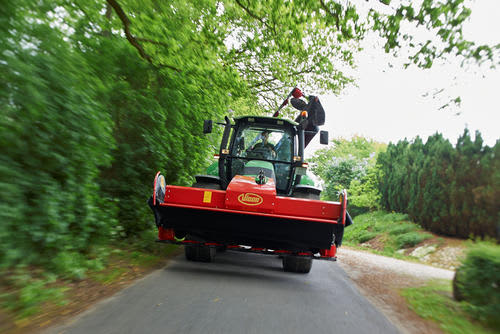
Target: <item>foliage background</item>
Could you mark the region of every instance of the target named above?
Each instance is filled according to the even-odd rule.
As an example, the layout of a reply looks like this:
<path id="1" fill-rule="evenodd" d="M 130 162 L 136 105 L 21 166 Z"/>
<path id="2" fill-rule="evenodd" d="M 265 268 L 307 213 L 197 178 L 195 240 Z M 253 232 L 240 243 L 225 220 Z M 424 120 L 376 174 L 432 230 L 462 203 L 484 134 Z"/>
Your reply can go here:
<path id="1" fill-rule="evenodd" d="M 470 14 L 462 0 L 424 1 L 417 7 L 405 2 L 392 6 L 381 0 L 382 11 L 375 6 L 363 12 L 352 4 L 333 1 L 304 1 L 204 0 L 200 1 L 64 0 L 4 0 L 0 10 L 0 266 L 5 269 L 15 266 L 37 265 L 58 272 L 82 276 L 87 268 L 95 265 L 89 259 L 113 239 L 141 235 L 152 219 L 144 202 L 151 190 L 151 178 L 157 170 L 162 170 L 171 184 L 190 184 L 192 175 L 208 164 L 217 138 L 201 136 L 202 119 L 221 118 L 230 108 L 239 111 L 250 110 L 261 112 L 275 108 L 278 100 L 299 82 L 306 91 L 339 92 L 353 82 L 347 71 L 353 68 L 359 40 L 369 31 L 377 31 L 384 41 L 387 53 L 409 47 L 409 63 L 428 68 L 435 58 L 450 55 L 476 61 L 497 62 L 499 47 L 476 45 L 463 39 L 460 27 Z M 351 177 L 353 193 L 359 193 L 359 200 L 373 189 L 373 180 L 378 173 L 365 170 Z M 436 41 L 418 41 L 401 30 L 401 22 L 422 26 L 436 33 Z M 354 166 L 348 158 L 344 167 Z"/>
<path id="2" fill-rule="evenodd" d="M 312 172 L 323 180 L 323 189 L 322 196 L 323 200 L 338 201 L 339 191 L 345 188 L 348 192 L 349 212 L 353 217 L 366 212 L 375 210 L 380 208 L 380 195 L 378 189 L 378 175 L 380 172 L 376 164 L 378 154 L 386 149 L 386 144 L 378 142 L 357 135 L 350 138 L 334 138 L 328 147 L 316 151 L 311 160 L 313 163 Z"/>

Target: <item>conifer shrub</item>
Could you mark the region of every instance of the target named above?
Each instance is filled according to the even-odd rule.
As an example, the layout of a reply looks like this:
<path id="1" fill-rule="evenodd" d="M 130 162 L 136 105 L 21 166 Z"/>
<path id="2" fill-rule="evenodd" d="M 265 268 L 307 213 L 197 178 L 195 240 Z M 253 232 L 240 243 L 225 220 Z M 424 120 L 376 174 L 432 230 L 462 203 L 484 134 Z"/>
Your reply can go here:
<path id="1" fill-rule="evenodd" d="M 357 239 L 359 243 L 363 243 L 369 241 L 374 238 L 378 235 L 378 233 L 365 230 L 366 231 L 362 231 L 358 236 Z"/>
<path id="2" fill-rule="evenodd" d="M 395 242 L 398 249 L 412 247 L 431 237 L 431 235 L 413 231 L 414 232 L 410 232 L 398 235 L 395 239 Z"/>
<path id="3" fill-rule="evenodd" d="M 417 228 L 418 227 L 413 224 L 400 224 L 402 225 L 397 225 L 391 226 L 389 230 L 388 231 L 389 234 L 394 235 L 399 235 L 408 233 L 416 230 Z"/>
<path id="4" fill-rule="evenodd" d="M 500 212 L 497 199 L 500 195 L 500 139 L 492 147 L 485 145 L 479 131 L 473 137 L 466 128 L 463 134 L 459 137 L 455 146 L 441 134 L 437 133 L 429 137 L 425 142 L 418 137 L 412 141 L 402 140 L 395 144 L 389 144 L 386 151 L 379 154 L 377 158 L 377 180 L 381 207 L 388 211 L 407 213 L 409 218 L 426 229 L 435 233 L 463 238 L 467 238 L 471 235 L 481 237 L 488 236 L 500 240 L 500 236 L 497 224 Z"/>
<path id="5" fill-rule="evenodd" d="M 473 317 L 482 322 L 485 322 L 496 329 L 500 328 L 500 296 L 500 246 L 489 243 L 482 243 L 472 247 L 469 251 L 461 266 L 458 268 L 453 286 L 454 292 L 454 296 L 460 296 L 459 300 L 464 300 L 463 306 Z"/>

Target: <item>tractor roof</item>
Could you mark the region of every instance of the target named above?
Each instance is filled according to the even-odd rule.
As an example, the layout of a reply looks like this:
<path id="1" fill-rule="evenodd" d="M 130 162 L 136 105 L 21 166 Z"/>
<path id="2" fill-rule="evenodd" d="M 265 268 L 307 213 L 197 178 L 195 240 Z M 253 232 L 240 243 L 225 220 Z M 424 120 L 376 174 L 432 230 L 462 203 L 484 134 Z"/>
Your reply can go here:
<path id="1" fill-rule="evenodd" d="M 287 123 L 292 126 L 296 126 L 299 124 L 289 119 L 280 118 L 265 116 L 252 116 L 248 115 L 250 116 L 244 116 L 234 117 L 235 122 L 251 122 L 268 124 L 273 125 L 279 125 L 277 126 L 283 125 Z"/>

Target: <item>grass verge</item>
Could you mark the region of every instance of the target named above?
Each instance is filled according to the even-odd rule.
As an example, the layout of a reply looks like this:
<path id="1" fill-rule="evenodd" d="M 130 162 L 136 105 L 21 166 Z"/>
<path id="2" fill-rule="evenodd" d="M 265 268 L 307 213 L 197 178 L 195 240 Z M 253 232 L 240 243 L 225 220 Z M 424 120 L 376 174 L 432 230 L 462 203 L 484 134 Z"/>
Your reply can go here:
<path id="1" fill-rule="evenodd" d="M 98 261 L 94 259 L 100 265 L 84 268 L 74 268 L 80 274 L 76 277 L 69 277 L 64 274 L 69 271 L 56 272 L 41 268 L 25 267 L 12 268 L 0 273 L 0 333 L 17 333 L 28 332 L 49 326 L 62 318 L 75 315 L 88 307 L 100 299 L 111 295 L 120 289 L 154 269 L 162 267 L 170 257 L 179 253 L 180 247 L 174 245 L 158 244 L 154 242 L 155 238 L 154 234 L 148 232 L 134 240 L 121 241 L 102 248 Z"/>
<path id="2" fill-rule="evenodd" d="M 424 319 L 428 319 L 437 322 L 440 327 L 447 333 L 458 334 L 479 333 L 492 334 L 496 332 L 492 329 L 488 328 L 479 323 L 472 320 L 464 309 L 464 304 L 456 301 L 452 297 L 452 287 L 450 281 L 434 281 L 428 285 L 420 287 L 402 289 L 401 294 L 407 301 L 411 309 Z"/>
<path id="3" fill-rule="evenodd" d="M 399 258 L 410 258 L 397 251 L 399 250 L 413 247 L 434 236 L 430 233 L 426 232 L 418 225 L 409 221 L 407 215 L 398 213 L 389 213 L 382 211 L 377 211 L 360 215 L 355 217 L 355 223 L 346 229 L 344 235 L 344 241 L 345 245 L 357 247 L 370 246 L 365 247 L 379 254 Z"/>

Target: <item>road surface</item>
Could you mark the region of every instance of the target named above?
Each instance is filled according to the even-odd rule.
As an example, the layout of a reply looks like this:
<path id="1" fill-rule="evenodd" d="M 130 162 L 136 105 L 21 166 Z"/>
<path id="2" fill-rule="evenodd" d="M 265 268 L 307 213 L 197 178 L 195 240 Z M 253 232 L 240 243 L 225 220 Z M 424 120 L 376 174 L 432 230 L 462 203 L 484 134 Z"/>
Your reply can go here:
<path id="1" fill-rule="evenodd" d="M 102 302 L 65 325 L 50 329 L 46 333 L 120 333 L 174 333 L 178 334 L 197 333 L 357 333 L 398 333 L 397 329 L 361 295 L 337 262 L 315 261 L 309 275 L 282 272 L 281 261 L 278 257 L 243 253 L 226 252 L 217 254 L 216 263 L 198 263 L 186 261 L 183 256 L 175 257 L 167 267 L 153 273 L 109 299 Z"/>

